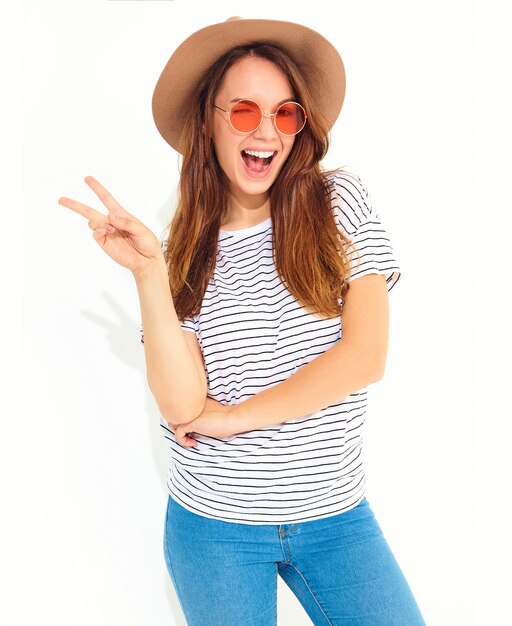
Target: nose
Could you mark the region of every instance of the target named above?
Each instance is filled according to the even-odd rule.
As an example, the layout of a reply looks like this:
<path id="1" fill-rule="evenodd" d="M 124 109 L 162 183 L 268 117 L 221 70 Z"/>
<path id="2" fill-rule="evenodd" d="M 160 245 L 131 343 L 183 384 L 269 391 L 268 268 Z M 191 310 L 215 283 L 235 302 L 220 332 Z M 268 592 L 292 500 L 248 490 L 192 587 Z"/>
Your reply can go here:
<path id="1" fill-rule="evenodd" d="M 275 126 L 274 121 L 274 116 L 270 113 L 263 113 L 263 117 L 259 128 L 254 131 L 254 136 L 263 138 L 274 137 L 279 134 Z"/>

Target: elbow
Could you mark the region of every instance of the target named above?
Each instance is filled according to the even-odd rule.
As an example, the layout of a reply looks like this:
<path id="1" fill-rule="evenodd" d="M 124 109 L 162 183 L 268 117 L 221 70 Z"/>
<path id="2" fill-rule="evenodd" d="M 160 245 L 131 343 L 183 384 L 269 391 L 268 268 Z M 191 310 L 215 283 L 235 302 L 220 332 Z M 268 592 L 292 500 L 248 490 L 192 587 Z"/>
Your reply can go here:
<path id="1" fill-rule="evenodd" d="M 381 370 L 373 371 L 371 376 L 370 377 L 370 384 L 376 383 L 382 379 L 383 379 L 384 375 L 384 371 L 382 368 Z"/>
<path id="2" fill-rule="evenodd" d="M 203 398 L 198 398 L 194 404 L 185 406 L 175 407 L 168 407 L 166 410 L 162 411 L 162 415 L 166 422 L 174 426 L 191 422 L 199 416 L 203 411 L 206 401 L 206 392 Z"/>
<path id="3" fill-rule="evenodd" d="M 207 388 L 206 381 L 199 389 L 189 390 L 186 389 L 182 397 L 178 398 L 176 394 L 165 388 L 161 389 L 155 384 L 151 385 L 148 376 L 148 384 L 154 399 L 163 418 L 167 423 L 174 426 L 191 422 L 195 419 L 203 412 L 207 396 Z"/>
<path id="4" fill-rule="evenodd" d="M 368 371 L 368 376 L 370 379 L 370 383 L 375 383 L 384 378 L 386 363 L 386 357 L 378 354 L 376 354 L 369 362 L 372 364 Z"/>

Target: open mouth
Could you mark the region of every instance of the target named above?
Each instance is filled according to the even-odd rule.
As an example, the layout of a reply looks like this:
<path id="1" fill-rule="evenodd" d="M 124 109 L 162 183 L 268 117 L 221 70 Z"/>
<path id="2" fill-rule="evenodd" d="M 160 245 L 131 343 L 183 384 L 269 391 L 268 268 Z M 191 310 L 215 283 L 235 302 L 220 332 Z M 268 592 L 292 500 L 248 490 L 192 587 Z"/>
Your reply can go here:
<path id="1" fill-rule="evenodd" d="M 268 156 L 269 152 L 267 151 L 263 151 L 255 154 L 255 151 L 248 151 L 242 150 L 241 155 L 247 167 L 251 170 L 255 172 L 261 172 L 266 170 L 270 165 L 273 159 L 277 154 L 277 150 Z"/>

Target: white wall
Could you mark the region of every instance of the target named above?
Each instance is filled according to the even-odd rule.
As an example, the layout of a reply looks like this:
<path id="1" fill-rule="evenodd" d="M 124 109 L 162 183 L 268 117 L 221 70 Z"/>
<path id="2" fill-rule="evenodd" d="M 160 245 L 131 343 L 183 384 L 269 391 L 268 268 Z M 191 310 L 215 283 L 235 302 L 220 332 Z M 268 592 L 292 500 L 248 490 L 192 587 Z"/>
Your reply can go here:
<path id="1" fill-rule="evenodd" d="M 23 124 L 23 407 L 20 443 L 4 443 L 13 514 L 2 552 L 13 586 L 3 610 L 9 613 L 4 623 L 112 626 L 185 624 L 165 566 L 162 549 L 168 451 L 160 429 L 158 410 L 146 384 L 143 346 L 139 342 L 140 310 L 133 277 L 101 251 L 83 217 L 56 203 L 63 194 L 107 211 L 82 179 L 90 173 L 108 188 L 125 208 L 139 217 L 159 236 L 169 220 L 178 173 L 178 157 L 160 137 L 150 114 L 153 87 L 173 49 L 194 30 L 236 15 L 297 21 L 317 30 L 336 45 L 346 65 L 348 94 L 333 133 L 327 168 L 349 162 L 365 181 L 390 236 L 404 275 L 390 294 L 392 327 L 386 377 L 371 388 L 366 431 L 367 497 L 430 626 L 466 626 L 473 623 L 473 452 L 472 337 L 476 305 L 471 273 L 464 262 L 470 258 L 474 163 L 473 7 L 464 0 L 336 2 L 309 3 L 299 10 L 292 1 L 260 5 L 250 14 L 237 2 L 193 3 L 162 1 L 24 1 Z M 279 578 L 279 625 L 292 626 L 311 624 L 294 596 Z"/>

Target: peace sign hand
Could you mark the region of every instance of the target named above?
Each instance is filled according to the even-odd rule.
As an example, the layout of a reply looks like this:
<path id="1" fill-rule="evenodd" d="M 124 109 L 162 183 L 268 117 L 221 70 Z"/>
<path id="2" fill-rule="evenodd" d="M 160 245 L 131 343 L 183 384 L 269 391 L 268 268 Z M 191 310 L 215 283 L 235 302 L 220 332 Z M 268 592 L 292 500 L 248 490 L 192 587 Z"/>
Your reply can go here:
<path id="1" fill-rule="evenodd" d="M 145 270 L 151 263 L 160 259 L 163 255 L 161 243 L 151 230 L 146 227 L 142 222 L 125 210 L 101 184 L 91 176 L 87 176 L 84 180 L 96 194 L 109 211 L 107 216 L 90 207 L 75 200 L 65 197 L 59 198 L 58 203 L 78 213 L 88 219 L 88 225 L 93 231 L 93 237 L 105 252 L 114 260 L 121 265 L 131 270 L 135 275 Z"/>

